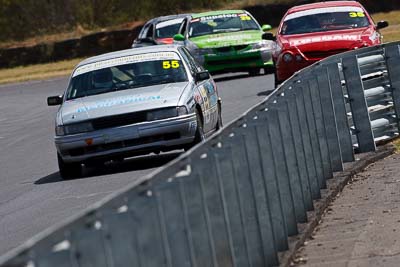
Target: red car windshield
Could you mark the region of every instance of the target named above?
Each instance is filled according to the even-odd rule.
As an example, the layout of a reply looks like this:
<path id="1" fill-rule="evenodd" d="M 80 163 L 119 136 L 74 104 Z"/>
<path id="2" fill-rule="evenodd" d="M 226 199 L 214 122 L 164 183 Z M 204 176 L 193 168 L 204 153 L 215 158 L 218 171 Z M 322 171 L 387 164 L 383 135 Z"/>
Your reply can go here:
<path id="1" fill-rule="evenodd" d="M 369 19 L 367 17 L 364 12 L 358 11 L 348 11 L 324 13 L 320 13 L 312 14 L 312 10 L 307 12 L 302 12 L 306 14 L 303 16 L 299 16 L 295 13 L 288 15 L 282 26 L 280 33 L 283 35 L 299 34 L 317 32 L 321 32 L 366 27 L 370 25 Z"/>

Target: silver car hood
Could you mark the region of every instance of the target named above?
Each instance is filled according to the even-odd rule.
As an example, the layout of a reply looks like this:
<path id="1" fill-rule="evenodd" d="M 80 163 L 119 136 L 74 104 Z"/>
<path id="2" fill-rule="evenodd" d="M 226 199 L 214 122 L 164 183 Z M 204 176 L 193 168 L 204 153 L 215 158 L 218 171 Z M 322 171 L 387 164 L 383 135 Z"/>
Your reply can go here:
<path id="1" fill-rule="evenodd" d="M 171 106 L 177 106 L 181 96 L 188 84 L 188 82 L 182 82 L 178 83 L 171 83 L 124 90 L 108 93 L 96 95 L 65 101 L 60 108 L 58 118 L 62 120 L 57 122 L 59 124 L 68 124 L 88 120 L 105 116 L 109 116 L 145 110 L 154 109 Z"/>

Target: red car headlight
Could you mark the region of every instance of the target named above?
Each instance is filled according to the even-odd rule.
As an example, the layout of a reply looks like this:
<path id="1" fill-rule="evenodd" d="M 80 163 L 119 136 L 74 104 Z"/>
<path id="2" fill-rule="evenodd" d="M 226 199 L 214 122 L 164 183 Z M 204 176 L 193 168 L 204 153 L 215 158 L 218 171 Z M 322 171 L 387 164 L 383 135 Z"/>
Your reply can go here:
<path id="1" fill-rule="evenodd" d="M 293 55 L 289 53 L 285 53 L 282 58 L 283 58 L 284 62 L 291 62 L 293 59 Z"/>
<path id="2" fill-rule="evenodd" d="M 295 58 L 297 62 L 299 62 L 303 60 L 303 58 L 300 54 L 296 54 Z"/>

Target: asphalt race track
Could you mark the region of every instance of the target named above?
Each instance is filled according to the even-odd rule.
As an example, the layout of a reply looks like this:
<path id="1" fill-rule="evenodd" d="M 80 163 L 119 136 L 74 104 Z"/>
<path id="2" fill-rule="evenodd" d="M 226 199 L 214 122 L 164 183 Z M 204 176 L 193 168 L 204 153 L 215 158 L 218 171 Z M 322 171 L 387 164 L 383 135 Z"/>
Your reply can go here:
<path id="1" fill-rule="evenodd" d="M 179 155 L 179 151 L 160 155 L 152 155 L 129 159 L 121 163 L 110 164 L 103 169 L 85 169 L 86 178 L 64 181 L 59 177 L 55 149 L 53 142 L 54 128 L 54 117 L 58 107 L 48 107 L 46 103 L 47 96 L 61 94 L 66 86 L 68 78 L 61 78 L 52 80 L 0 86 L 0 256 L 33 236 L 51 226 L 62 221 L 134 180 L 147 174 Z M 260 101 L 273 90 L 273 75 L 249 77 L 245 74 L 235 74 L 216 77 L 220 95 L 223 100 L 222 111 L 225 125 Z"/>

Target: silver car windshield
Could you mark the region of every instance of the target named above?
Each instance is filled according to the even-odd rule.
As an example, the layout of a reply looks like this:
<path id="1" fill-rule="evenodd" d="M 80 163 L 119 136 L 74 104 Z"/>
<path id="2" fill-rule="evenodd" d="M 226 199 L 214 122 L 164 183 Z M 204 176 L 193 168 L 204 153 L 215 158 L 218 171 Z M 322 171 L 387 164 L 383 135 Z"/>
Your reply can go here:
<path id="1" fill-rule="evenodd" d="M 192 37 L 219 33 L 240 31 L 247 30 L 260 30 L 259 26 L 249 15 L 245 13 L 239 14 L 225 14 L 208 16 L 192 19 L 189 30 L 189 36 Z"/>
<path id="2" fill-rule="evenodd" d="M 183 20 L 183 18 L 179 18 L 181 19 L 174 19 L 169 21 L 165 21 L 161 22 L 156 25 L 155 37 L 158 38 L 171 38 L 176 34 L 178 33 Z"/>
<path id="3" fill-rule="evenodd" d="M 66 99 L 68 100 L 99 94 L 107 93 L 115 91 L 143 87 L 159 84 L 174 83 L 187 81 L 188 79 L 186 72 L 181 60 L 155 60 L 115 66 L 96 70 L 84 73 L 76 76 L 72 78 L 66 93 Z"/>
<path id="4" fill-rule="evenodd" d="M 320 32 L 348 29 L 366 27 L 370 25 L 369 20 L 363 12 L 333 12 L 329 13 L 323 13 L 304 16 L 299 17 L 287 20 L 283 23 L 281 30 L 281 35 L 301 34 L 305 33 Z"/>

